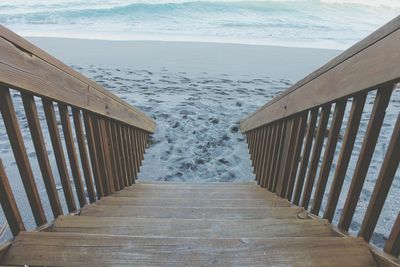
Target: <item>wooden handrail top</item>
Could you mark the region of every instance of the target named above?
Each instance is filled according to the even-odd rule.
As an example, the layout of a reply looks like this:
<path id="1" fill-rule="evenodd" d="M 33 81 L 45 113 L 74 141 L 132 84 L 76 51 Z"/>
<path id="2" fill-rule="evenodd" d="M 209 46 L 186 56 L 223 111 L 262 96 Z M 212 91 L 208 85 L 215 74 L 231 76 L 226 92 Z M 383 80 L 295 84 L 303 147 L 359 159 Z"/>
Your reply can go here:
<path id="1" fill-rule="evenodd" d="M 400 53 L 398 52 L 400 40 L 400 15 L 323 66 L 301 80 L 250 115 L 242 120 L 240 124 L 240 128 L 243 133 L 266 124 L 321 105 L 374 88 L 380 87 L 400 81 Z"/>
<path id="2" fill-rule="evenodd" d="M 154 120 L 108 91 L 100 85 L 82 75 L 47 53 L 6 28 L 0 25 L 0 84 L 59 102 L 60 102 L 105 116 L 146 131 L 153 134 L 155 128 L 155 124 Z"/>

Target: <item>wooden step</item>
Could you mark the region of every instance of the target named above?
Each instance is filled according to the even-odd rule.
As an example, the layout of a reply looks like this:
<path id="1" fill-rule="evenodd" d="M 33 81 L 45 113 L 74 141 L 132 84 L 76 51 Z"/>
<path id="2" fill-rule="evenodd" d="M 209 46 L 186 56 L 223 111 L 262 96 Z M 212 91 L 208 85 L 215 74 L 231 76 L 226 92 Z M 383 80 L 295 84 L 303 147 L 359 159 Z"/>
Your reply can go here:
<path id="1" fill-rule="evenodd" d="M 277 237 L 301 237 L 338 236 L 338 234 L 329 227 L 320 222 L 313 219 L 284 219 L 240 220 L 221 220 L 199 219 L 171 219 L 137 218 L 103 217 L 80 216 L 61 216 L 55 222 L 53 227 L 48 231 L 105 234 L 120 235 L 143 236 L 178 237 L 229 238 L 256 238 L 260 236 L 264 238 Z"/>
<path id="2" fill-rule="evenodd" d="M 77 266 L 109 266 L 113 265 L 148 266 L 282 266 L 360 266 L 365 267 L 377 265 L 367 245 L 361 238 L 317 237 L 241 239 L 218 239 L 135 237 L 65 233 L 37 232 L 21 232 L 0 264 L 17 265 L 26 265 Z"/>
<path id="3" fill-rule="evenodd" d="M 274 218 L 278 219 L 287 218 L 295 218 L 300 214 L 304 215 L 304 211 L 302 208 L 286 207 L 275 207 L 240 208 L 219 208 L 209 207 L 205 208 L 189 207 L 178 207 L 143 206 L 111 206 L 94 204 L 94 205 L 87 206 L 82 209 L 80 215 L 83 216 L 108 217 L 124 217 L 147 218 L 168 218 L 191 219 L 209 219 L 211 218 L 216 220 L 229 219 L 263 219 Z"/>
<path id="4" fill-rule="evenodd" d="M 181 207 L 287 207 L 292 206 L 290 202 L 284 199 L 277 197 L 269 199 L 216 199 L 202 198 L 198 199 L 188 198 L 190 199 L 182 198 L 148 198 L 126 197 L 118 197 L 108 196 L 110 197 L 105 197 L 96 203 L 100 205 L 139 206 L 146 206 Z"/>
<path id="5" fill-rule="evenodd" d="M 183 198 L 202 199 L 206 198 L 211 199 L 267 199 L 276 198 L 276 195 L 266 191 L 267 190 L 226 190 L 221 188 L 220 190 L 214 190 L 198 189 L 194 190 L 178 189 L 154 190 L 150 190 L 134 189 L 125 189 L 121 191 L 114 193 L 112 197 L 127 197 L 150 198 Z"/>

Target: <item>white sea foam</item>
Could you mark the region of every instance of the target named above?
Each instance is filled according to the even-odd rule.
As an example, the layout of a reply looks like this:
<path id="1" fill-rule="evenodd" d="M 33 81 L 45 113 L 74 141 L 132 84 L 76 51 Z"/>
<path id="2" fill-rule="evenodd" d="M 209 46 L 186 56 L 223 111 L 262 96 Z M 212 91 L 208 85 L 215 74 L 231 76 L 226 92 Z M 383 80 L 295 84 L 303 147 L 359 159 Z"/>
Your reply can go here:
<path id="1" fill-rule="evenodd" d="M 400 13 L 400 1 L 323 0 L 319 1 L 305 0 L 216 0 L 198 1 L 176 0 L 132 0 L 128 1 L 116 0 L 80 0 L 68 1 L 64 0 L 48 1 L 41 0 L 29 1 L 0 1 L 0 23 L 25 36 L 67 37 L 112 40 L 153 40 L 204 41 L 233 43 L 256 44 L 345 49 Z"/>

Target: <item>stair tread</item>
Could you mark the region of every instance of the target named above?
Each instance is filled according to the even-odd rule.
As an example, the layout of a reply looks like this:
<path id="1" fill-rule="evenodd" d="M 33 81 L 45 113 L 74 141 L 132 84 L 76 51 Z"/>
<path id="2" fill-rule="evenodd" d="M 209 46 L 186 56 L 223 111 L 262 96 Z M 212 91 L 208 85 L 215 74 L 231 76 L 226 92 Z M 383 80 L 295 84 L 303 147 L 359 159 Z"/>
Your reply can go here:
<path id="1" fill-rule="evenodd" d="M 93 266 L 100 265 L 104 266 L 125 264 L 130 265 L 173 266 L 201 265 L 206 266 L 263 266 L 280 265 L 311 266 L 377 266 L 375 261 L 366 243 L 359 238 L 326 237 L 268 238 L 236 239 L 183 238 L 141 237 L 66 233 L 41 232 L 21 232 L 3 259 L 1 264 L 20 265 L 28 263 L 32 265 L 78 265 Z"/>
<path id="2" fill-rule="evenodd" d="M 148 218 L 135 218 L 105 217 L 77 216 L 61 216 L 55 221 L 54 226 L 48 231 L 63 232 L 71 232 L 122 235 L 143 236 L 185 237 L 229 238 L 255 238 L 261 236 L 265 238 L 270 237 L 297 237 L 338 236 L 338 234 L 322 222 L 312 219 L 302 219 L 298 218 L 288 219 L 237 220 L 188 219 L 170 219 Z"/>
<path id="3" fill-rule="evenodd" d="M 231 207 L 171 207 L 149 206 L 118 206 L 96 205 L 98 204 L 84 207 L 81 211 L 80 215 L 83 216 L 108 217 L 124 217 L 147 218 L 166 218 L 189 219 L 205 219 L 209 218 L 218 219 L 248 219 L 289 218 L 296 218 L 298 214 L 303 214 L 304 212 L 303 208 L 293 207 L 249 207 L 245 208 Z"/>
<path id="4" fill-rule="evenodd" d="M 254 207 L 288 207 L 292 204 L 288 201 L 277 197 L 268 199 L 217 199 L 203 198 L 197 199 L 193 198 L 151 197 L 146 198 L 136 197 L 117 197 L 109 196 L 103 198 L 95 204 L 102 205 L 143 206 L 160 206 L 183 207 Z"/>

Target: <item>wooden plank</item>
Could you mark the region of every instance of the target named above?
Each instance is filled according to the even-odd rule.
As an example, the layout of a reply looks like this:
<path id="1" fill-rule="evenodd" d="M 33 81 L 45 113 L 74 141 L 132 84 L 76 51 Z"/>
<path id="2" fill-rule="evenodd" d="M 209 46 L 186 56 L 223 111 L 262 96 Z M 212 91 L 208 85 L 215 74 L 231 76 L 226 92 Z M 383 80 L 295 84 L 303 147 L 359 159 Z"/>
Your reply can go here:
<path id="1" fill-rule="evenodd" d="M 362 114 L 366 99 L 366 93 L 353 97 L 353 102 L 349 116 L 348 123 L 344 137 L 336 168 L 332 182 L 332 184 L 328 198 L 327 203 L 323 217 L 331 223 L 333 218 L 339 198 L 343 184 L 350 160 L 356 138 Z"/>
<path id="2" fill-rule="evenodd" d="M 361 239 L 353 238 L 329 237 L 312 237 L 256 239 L 215 239 L 136 237 L 89 235 L 66 233 L 23 233 L 17 239 L 15 243 L 2 261 L 3 264 L 56 265 L 87 265 L 89 261 L 94 266 L 101 265 L 105 266 L 125 264 L 137 266 L 185 266 L 189 265 L 198 266 L 298 266 L 377 266 L 375 261 L 367 245 Z"/>
<path id="3" fill-rule="evenodd" d="M 23 221 L 15 200 L 10 184 L 1 159 L 0 160 L 0 202 L 5 216 L 11 231 L 14 236 L 18 235 L 20 231 L 25 231 L 25 227 Z"/>
<path id="4" fill-rule="evenodd" d="M 119 123 L 116 125 L 117 127 L 118 145 L 121 152 L 121 156 L 120 160 L 123 172 L 123 180 L 124 186 L 128 186 L 129 185 L 128 180 L 128 172 L 127 167 L 124 160 L 126 157 L 125 153 L 123 140 L 122 129 L 121 125 Z"/>
<path id="5" fill-rule="evenodd" d="M 400 67 L 397 63 L 400 59 L 400 54 L 398 51 L 398 44 L 400 41 L 400 32 L 399 27 L 388 35 L 364 49 L 352 55 L 346 60 L 337 65 L 284 96 L 266 107 L 263 107 L 243 120 L 240 126 L 242 133 L 249 130 L 293 114 L 340 99 L 341 98 L 351 96 L 366 90 L 379 87 L 385 84 L 392 84 L 400 81 Z M 343 75 L 347 73 L 351 73 L 351 75 Z"/>
<path id="6" fill-rule="evenodd" d="M 132 125 L 150 132 L 154 132 L 155 126 L 154 121 L 135 108 L 108 92 L 102 87 L 90 81 L 46 53 L 0 25 L 0 81 L 14 88 L 17 88 L 45 97 L 94 112 L 126 123 Z"/>
<path id="7" fill-rule="evenodd" d="M 131 191 L 147 193 L 150 194 L 163 192 L 172 194 L 179 193 L 212 193 L 245 193 L 252 194 L 253 192 L 261 194 L 272 197 L 275 197 L 275 194 L 271 193 L 260 187 L 255 183 L 243 185 L 241 183 L 229 182 L 219 182 L 222 184 L 209 184 L 208 182 L 202 183 L 185 184 L 185 182 L 175 184 L 171 184 L 169 182 L 165 183 L 159 184 L 152 183 L 148 184 L 144 183 L 140 183 L 127 187 L 122 191 L 127 192 L 133 192 Z"/>
<path id="8" fill-rule="evenodd" d="M 88 146 L 91 163 L 93 174 L 94 181 L 96 189 L 97 198 L 99 199 L 104 195 L 101 182 L 100 179 L 101 174 L 100 173 L 100 168 L 99 166 L 100 162 L 97 155 L 97 147 L 98 143 L 96 143 L 93 131 L 94 131 L 91 117 L 89 113 L 84 111 L 83 110 L 83 115 L 86 135 L 87 135 Z"/>
<path id="9" fill-rule="evenodd" d="M 300 121 L 296 139 L 296 142 L 294 146 L 293 159 L 290 168 L 288 187 L 286 193 L 286 197 L 290 202 L 292 199 L 293 193 L 296 177 L 297 172 L 300 161 L 300 156 L 303 145 L 304 140 L 305 130 L 307 122 L 308 115 L 308 111 L 300 115 Z"/>
<path id="10" fill-rule="evenodd" d="M 80 155 L 81 163 L 83 171 L 85 181 L 90 203 L 96 202 L 96 194 L 94 188 L 91 171 L 90 169 L 89 162 L 88 154 L 85 141 L 83 130 L 82 120 L 80 110 L 76 109 L 77 108 L 72 108 L 73 119 L 74 123 L 76 136 Z"/>
<path id="11" fill-rule="evenodd" d="M 23 102 L 26 117 L 35 149 L 39 165 L 48 197 L 49 201 L 53 213 L 54 219 L 63 214 L 60 202 L 49 160 L 46 147 L 44 140 L 42 131 L 35 102 L 33 96 L 25 93 L 21 93 L 21 97 Z"/>
<path id="12" fill-rule="evenodd" d="M 101 143 L 103 147 L 103 155 L 102 155 L 104 160 L 105 166 L 104 166 L 107 174 L 104 180 L 106 181 L 108 185 L 109 193 L 112 194 L 115 190 L 114 184 L 115 176 L 115 171 L 113 171 L 112 164 L 111 156 L 110 152 L 111 148 L 110 144 L 111 138 L 108 133 L 106 126 L 106 118 L 102 117 L 98 117 L 98 125 L 100 132 L 99 132 L 101 140 Z"/>
<path id="13" fill-rule="evenodd" d="M 130 127 L 127 127 L 127 136 L 128 146 L 129 158 L 129 162 L 132 173 L 132 184 L 134 184 L 136 179 L 137 179 L 137 171 L 134 163 L 135 161 L 133 149 L 134 148 L 131 136 L 131 131 Z"/>
<path id="14" fill-rule="evenodd" d="M 46 119 L 54 153 L 61 183 L 62 185 L 65 198 L 68 209 L 68 211 L 72 213 L 72 212 L 76 211 L 76 206 L 71 186 L 65 158 L 61 142 L 59 131 L 57 124 L 56 117 L 53 104 L 50 100 L 42 99 L 43 107 Z"/>
<path id="15" fill-rule="evenodd" d="M 270 171 L 272 163 L 273 155 L 274 151 L 274 147 L 276 138 L 277 130 L 277 124 L 275 123 L 271 125 L 268 126 L 271 128 L 271 136 L 269 141 L 269 145 L 267 161 L 265 168 L 264 168 L 262 177 L 263 177 L 260 185 L 264 188 L 267 188 L 269 182 L 270 176 Z"/>
<path id="16" fill-rule="evenodd" d="M 80 207 L 85 206 L 87 202 L 86 197 L 84 192 L 84 188 L 81 175 L 73 138 L 72 134 L 71 123 L 70 123 L 68 107 L 66 105 L 59 103 L 58 106 L 62 127 L 68 156 L 72 174 L 78 199 Z"/>
<path id="17" fill-rule="evenodd" d="M 277 188 L 276 192 L 278 196 L 284 197 L 288 184 L 288 176 L 290 169 L 291 162 L 293 155 L 291 151 L 294 145 L 294 137 L 297 130 L 298 122 L 298 118 L 292 118 L 286 120 L 287 129 L 285 136 L 283 140 L 283 145 L 282 156 L 280 160 L 281 164 L 278 174 L 278 181 Z"/>
<path id="18" fill-rule="evenodd" d="M 324 141 L 331 108 L 331 105 L 327 105 L 322 107 L 317 131 L 313 148 L 312 157 L 311 155 L 310 165 L 303 192 L 301 205 L 307 210 L 310 200 L 317 170 Z"/>
<path id="19" fill-rule="evenodd" d="M 331 125 L 328 138 L 327 144 L 325 150 L 324 156 L 319 174 L 312 204 L 311 211 L 314 214 L 319 215 L 320 208 L 325 191 L 333 160 L 335 153 L 337 143 L 339 136 L 342 123 L 346 106 L 346 100 L 342 100 L 336 103 Z"/>
<path id="20" fill-rule="evenodd" d="M 291 203 L 286 200 L 278 197 L 277 196 L 266 199 L 225 199 L 195 198 L 177 198 L 170 197 L 166 198 L 148 197 L 144 198 L 138 197 L 117 197 L 109 196 L 103 198 L 95 204 L 104 205 L 131 206 L 145 206 L 176 207 L 246 207 L 289 207 Z"/>
<path id="21" fill-rule="evenodd" d="M 281 166 L 285 148 L 288 136 L 287 133 L 287 129 L 288 121 L 287 119 L 282 121 L 282 129 L 280 139 L 280 141 L 278 145 L 278 151 L 277 162 L 276 162 L 274 178 L 272 188 L 272 192 L 277 192 L 278 185 L 280 181 L 281 175 L 280 170 L 281 172 Z"/>
<path id="22" fill-rule="evenodd" d="M 365 240 L 369 242 L 371 238 L 379 218 L 387 197 L 397 170 L 399 165 L 400 157 L 400 115 L 399 113 L 397 120 L 390 142 L 377 179 L 375 185 L 372 195 L 370 199 L 369 204 L 359 231 L 359 236 L 362 236 Z"/>
<path id="23" fill-rule="evenodd" d="M 123 181 L 123 175 L 121 159 L 121 154 L 119 141 L 117 133 L 117 128 L 116 123 L 118 122 L 112 121 L 111 122 L 111 132 L 112 142 L 114 143 L 115 155 L 115 160 L 117 171 L 116 175 L 117 175 L 118 182 L 120 190 L 124 188 L 125 186 L 124 182 Z"/>
<path id="24" fill-rule="evenodd" d="M 267 125 L 266 127 L 267 133 L 266 131 L 265 146 L 265 150 L 264 148 L 262 159 L 263 165 L 260 169 L 260 177 L 258 181 L 258 183 L 261 187 L 264 183 L 265 179 L 265 175 L 269 159 L 269 156 L 271 148 L 271 144 L 272 130 L 273 126 L 271 125 Z"/>
<path id="25" fill-rule="evenodd" d="M 139 130 L 135 128 L 131 130 L 133 131 L 132 135 L 134 144 L 135 164 L 135 168 L 137 173 L 139 173 L 140 169 L 140 165 L 139 144 L 137 138 L 138 132 Z"/>
<path id="26" fill-rule="evenodd" d="M 36 185 L 35 180 L 26 150 L 23 138 L 19 126 L 9 89 L 0 85 L 0 108 L 2 117 L 13 152 L 20 175 L 35 221 L 38 226 L 42 225 L 46 223 L 46 218 Z"/>
<path id="27" fill-rule="evenodd" d="M 272 192 L 274 183 L 275 173 L 279 151 L 280 140 L 282 132 L 282 127 L 283 129 L 281 122 L 276 123 L 276 131 L 273 146 L 273 151 L 272 158 L 270 162 L 268 178 L 268 182 L 267 189 Z"/>
<path id="28" fill-rule="evenodd" d="M 130 161 L 129 142 L 127 133 L 127 129 L 126 125 L 123 125 L 122 128 L 122 132 L 123 142 L 124 146 L 123 147 L 125 151 L 125 157 L 124 162 L 126 165 L 128 173 L 128 184 L 131 185 L 133 184 L 133 171 L 131 167 Z"/>
<path id="29" fill-rule="evenodd" d="M 300 214 L 302 217 L 304 214 L 303 209 L 291 207 L 268 207 L 242 208 L 232 207 L 234 208 L 224 207 L 219 208 L 217 207 L 173 207 L 151 206 L 120 206 L 114 205 L 110 206 L 102 205 L 92 205 L 83 209 L 79 215 L 83 216 L 110 217 L 115 217 L 156 218 L 170 218 L 193 219 L 203 219 L 212 218 L 217 220 L 222 219 L 232 220 L 243 219 L 263 219 L 274 218 L 278 219 L 291 218 L 296 218 Z"/>
<path id="30" fill-rule="evenodd" d="M 217 191 L 206 191 L 202 190 L 198 191 L 180 190 L 168 190 L 152 191 L 134 190 L 130 191 L 126 190 L 122 190 L 113 194 L 114 197 L 121 197 L 119 196 L 128 197 L 162 197 L 169 198 L 167 197 L 176 198 L 206 198 L 217 199 L 236 198 L 243 199 L 260 198 L 264 199 L 273 197 L 265 191 L 243 192 L 239 191 L 227 192 L 223 190 Z"/>
<path id="31" fill-rule="evenodd" d="M 122 220 L 118 217 L 101 217 L 79 216 L 62 216 L 54 222 L 54 226 L 48 231 L 57 232 L 84 233 L 93 234 L 133 236 L 184 237 L 211 238 L 249 238 L 294 237 L 328 237 L 337 236 L 339 235 L 328 226 L 316 220 L 310 219 L 273 219 L 251 220 L 224 220 L 202 219 L 170 219 L 148 218 L 126 218 Z"/>
<path id="32" fill-rule="evenodd" d="M 117 165 L 118 157 L 116 149 L 116 145 L 114 142 L 115 138 L 113 134 L 111 126 L 112 122 L 111 120 L 106 120 L 105 122 L 105 126 L 107 131 L 108 139 L 109 143 L 111 167 L 113 175 L 114 181 L 113 179 L 114 185 L 114 190 L 117 191 L 121 190 L 122 188 L 119 183 L 118 174 L 118 167 Z"/>
<path id="33" fill-rule="evenodd" d="M 340 220 L 338 225 L 340 229 L 347 231 L 349 229 L 364 182 L 372 157 L 383 122 L 385 116 L 385 112 L 389 102 L 393 86 L 391 86 L 378 90 L 371 115 L 364 138 L 362 146 L 353 176 Z"/>
<path id="34" fill-rule="evenodd" d="M 293 203 L 297 205 L 299 205 L 300 201 L 301 194 L 302 194 L 305 177 L 307 171 L 309 158 L 314 136 L 318 113 L 318 109 L 315 109 L 311 111 L 306 138 L 305 145 L 302 156 L 301 164 L 299 172 L 296 181 L 295 190 L 293 199 Z"/>
<path id="35" fill-rule="evenodd" d="M 255 174 L 258 181 L 258 183 L 259 183 L 261 176 L 261 169 L 264 167 L 265 163 L 263 160 L 264 160 L 264 156 L 266 148 L 266 137 L 267 127 L 264 127 L 260 129 L 261 133 L 260 144 L 259 143 L 260 149 L 257 157 L 259 158 L 258 161 L 258 165 L 256 169 L 255 167 Z"/>
<path id="36" fill-rule="evenodd" d="M 399 257 L 400 253 L 400 213 L 399 213 L 391 231 L 391 232 L 384 248 L 384 251 L 396 257 Z"/>
<path id="37" fill-rule="evenodd" d="M 100 173 L 99 174 L 99 182 L 101 185 L 103 196 L 107 196 L 110 195 L 110 190 L 108 182 L 108 177 L 107 164 L 105 160 L 104 145 L 103 143 L 104 141 L 101 134 L 101 130 L 100 125 L 99 118 L 98 116 L 94 114 L 90 114 L 90 119 L 92 124 L 93 130 L 93 135 L 95 144 L 96 152 L 98 163 Z"/>

